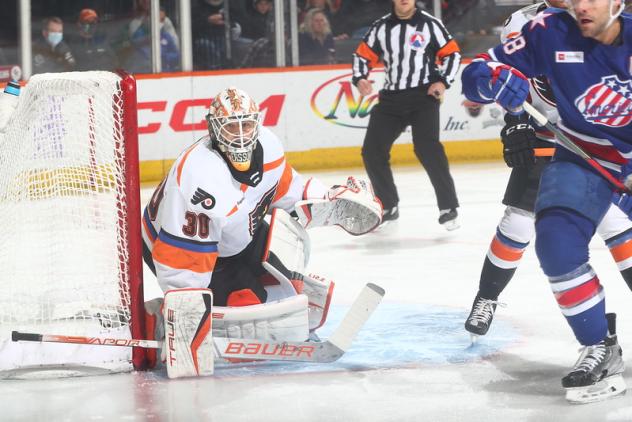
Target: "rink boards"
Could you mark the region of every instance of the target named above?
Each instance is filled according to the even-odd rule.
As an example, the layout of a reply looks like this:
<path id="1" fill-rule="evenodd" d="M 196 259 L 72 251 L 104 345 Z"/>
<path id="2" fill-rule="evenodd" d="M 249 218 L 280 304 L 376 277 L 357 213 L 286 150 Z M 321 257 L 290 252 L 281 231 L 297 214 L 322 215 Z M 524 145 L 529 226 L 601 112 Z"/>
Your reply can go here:
<path id="1" fill-rule="evenodd" d="M 160 180 L 181 151 L 207 133 L 205 118 L 211 97 L 227 86 L 235 86 L 245 90 L 259 103 L 263 113 L 263 124 L 272 129 L 283 142 L 292 166 L 300 170 L 327 169 L 362 166 L 360 151 L 372 107 L 377 103 L 377 92 L 384 80 L 383 69 L 376 69 L 371 74 L 375 89 L 372 95 L 363 98 L 351 83 L 351 68 L 345 65 L 281 68 L 143 75 L 137 75 L 141 180 L 145 182 Z M 446 94 L 441 109 L 441 138 L 451 162 L 500 159 L 499 131 L 504 124 L 502 110 L 496 105 L 485 106 L 478 115 L 471 115 L 462 104 L 460 74 Z M 406 128 L 393 147 L 392 164 L 407 164 L 416 162 L 411 143 L 412 137 L 410 128 Z"/>

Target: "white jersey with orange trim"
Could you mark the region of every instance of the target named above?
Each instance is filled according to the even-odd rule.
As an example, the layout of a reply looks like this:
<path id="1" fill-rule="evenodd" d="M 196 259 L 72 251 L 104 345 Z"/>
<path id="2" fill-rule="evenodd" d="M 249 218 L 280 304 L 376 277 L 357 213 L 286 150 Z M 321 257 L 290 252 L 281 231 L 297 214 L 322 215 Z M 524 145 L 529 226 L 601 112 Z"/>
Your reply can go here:
<path id="1" fill-rule="evenodd" d="M 530 85 L 530 91 L 529 102 L 551 122 L 555 124 L 559 118 L 555 100 L 552 89 L 545 77 L 538 77 L 529 79 Z M 500 38 L 502 43 L 515 37 L 520 35 L 522 27 L 539 13 L 549 7 L 543 2 L 524 7 L 510 15 L 504 23 Z M 536 128 L 536 134 L 539 139 L 550 142 L 555 142 L 554 135 L 549 131 L 543 128 Z"/>
<path id="2" fill-rule="evenodd" d="M 295 203 L 299 200 L 324 196 L 326 189 L 321 183 L 306 183 L 310 188 L 309 195 L 303 178 L 287 163 L 281 141 L 268 129 L 262 126 L 258 140 L 263 151 L 263 169 L 260 182 L 254 187 L 238 182 L 232 175 L 227 163 L 217 151 L 210 146 L 211 140 L 206 136 L 183 152 L 176 160 L 167 176 L 157 188 L 143 213 L 143 240 L 152 253 L 158 281 L 163 291 L 176 288 L 208 287 L 217 258 L 233 256 L 241 252 L 251 241 L 259 225 L 270 208 L 281 208 L 289 212 L 293 211 Z"/>

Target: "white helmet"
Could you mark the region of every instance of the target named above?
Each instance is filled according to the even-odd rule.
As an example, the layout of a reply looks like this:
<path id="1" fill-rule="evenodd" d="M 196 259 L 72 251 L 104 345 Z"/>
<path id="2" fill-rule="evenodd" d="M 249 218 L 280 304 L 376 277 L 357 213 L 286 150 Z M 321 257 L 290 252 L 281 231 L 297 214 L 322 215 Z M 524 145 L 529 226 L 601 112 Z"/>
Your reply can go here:
<path id="1" fill-rule="evenodd" d="M 257 144 L 260 121 L 259 107 L 251 97 L 243 91 L 233 87 L 229 87 L 221 92 L 213 99 L 206 117 L 211 138 L 230 161 L 235 169 L 239 171 L 246 171 L 250 168 L 253 152 Z"/>
<path id="2" fill-rule="evenodd" d="M 606 26 L 606 28 L 610 26 L 617 18 L 621 14 L 625 8 L 625 0 L 621 0 L 621 3 L 618 9 L 613 13 L 612 11 L 614 0 L 610 0 L 610 18 Z M 565 0 L 568 8 L 568 12 L 575 18 L 576 18 L 574 10 L 572 3 L 572 0 Z"/>

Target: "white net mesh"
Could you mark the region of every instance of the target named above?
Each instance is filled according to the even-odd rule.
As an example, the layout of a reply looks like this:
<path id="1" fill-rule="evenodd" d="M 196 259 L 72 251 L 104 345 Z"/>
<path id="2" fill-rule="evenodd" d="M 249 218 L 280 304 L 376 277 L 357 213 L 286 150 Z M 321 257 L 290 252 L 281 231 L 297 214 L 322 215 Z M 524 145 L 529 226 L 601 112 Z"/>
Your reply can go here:
<path id="1" fill-rule="evenodd" d="M 0 370 L 22 367 L 63 364 L 98 365 L 91 358 L 104 352 L 88 346 L 12 344 L 8 340 L 11 330 L 70 335 L 104 335 L 130 338 L 130 290 L 127 278 L 128 248 L 125 234 L 127 213 L 126 205 L 123 126 L 123 101 L 119 86 L 120 77 L 107 71 L 35 75 L 22 91 L 17 109 L 10 121 L 4 136 L 0 136 L 0 270 L 3 280 L 0 301 Z M 116 365 L 129 366 L 131 351 L 127 349 L 108 351 L 108 355 L 97 360 L 116 361 Z M 29 348 L 44 348 L 32 360 L 27 356 Z M 74 357 L 74 351 L 82 349 L 88 357 Z M 52 362 L 42 359 L 51 350 Z M 18 353 L 15 363 L 6 357 Z"/>

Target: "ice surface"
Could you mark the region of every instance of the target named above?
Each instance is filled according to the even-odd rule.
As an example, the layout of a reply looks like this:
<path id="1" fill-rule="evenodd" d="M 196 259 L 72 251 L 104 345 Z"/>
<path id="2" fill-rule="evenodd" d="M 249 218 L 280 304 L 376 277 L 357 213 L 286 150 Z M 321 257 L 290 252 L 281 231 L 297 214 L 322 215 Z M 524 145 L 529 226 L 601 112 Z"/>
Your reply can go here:
<path id="1" fill-rule="evenodd" d="M 508 307 L 499 309 L 490 332 L 472 347 L 462 326 L 477 288 L 482 262 L 504 208 L 500 203 L 509 171 L 499 163 L 452 165 L 460 203 L 461 228 L 449 233 L 437 224 L 438 213 L 434 193 L 425 173 L 416 167 L 395 169 L 401 201 L 400 219 L 376 233 L 354 238 L 336 227 L 311 230 L 313 251 L 309 269 L 336 281 L 331 316 L 319 334 L 326 338 L 366 282 L 375 282 L 387 291 L 384 299 L 347 354 L 333 364 L 269 363 L 218 367 L 215 376 L 202 379 L 167 380 L 163 371 L 40 381 L 0 381 L 0 421 L 43 421 L 134 420 L 151 421 L 408 421 L 632 421 L 632 399 L 630 395 L 591 405 L 568 405 L 559 381 L 576 360 L 578 347 L 555 302 L 547 282 L 540 269 L 532 246 L 528 249 L 514 279 L 500 298 Z M 632 349 L 632 294 L 626 286 L 602 241 L 596 237 L 591 248 L 591 261 L 606 289 L 608 310 L 618 312 L 618 330 L 625 358 Z M 343 182 L 348 174 L 363 176 L 362 170 L 314 174 L 328 184 Z M 151 190 L 142 192 L 146 199 Z"/>

